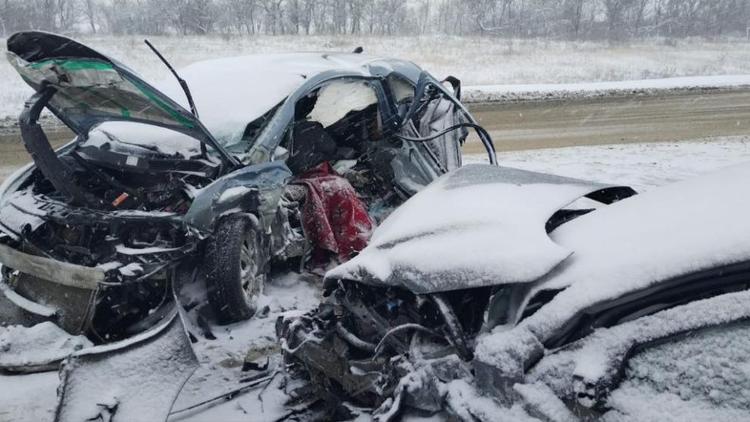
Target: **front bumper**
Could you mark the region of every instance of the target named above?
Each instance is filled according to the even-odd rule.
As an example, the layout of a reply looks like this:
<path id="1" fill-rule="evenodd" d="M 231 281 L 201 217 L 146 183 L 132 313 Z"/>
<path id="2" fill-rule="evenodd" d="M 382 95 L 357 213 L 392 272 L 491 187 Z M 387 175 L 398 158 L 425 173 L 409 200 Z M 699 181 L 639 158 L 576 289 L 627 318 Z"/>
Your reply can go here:
<path id="1" fill-rule="evenodd" d="M 168 291 L 170 269 L 184 261 L 185 251 L 179 248 L 165 254 L 170 255 L 167 260 L 155 263 L 127 264 L 112 262 L 94 267 L 79 265 L 23 252 L 9 245 L 0 243 L 0 262 L 3 275 L 0 285 L 0 325 L 18 325 L 31 326 L 44 321 L 52 321 L 72 335 L 94 333 L 105 341 L 109 341 L 108 333 L 120 325 L 131 331 L 139 319 L 148 319 L 156 307 L 161 308 L 172 296 Z M 131 256 L 136 263 L 142 258 Z M 191 250 L 195 245 L 186 245 Z"/>
<path id="2" fill-rule="evenodd" d="M 0 244 L 0 260 L 4 276 L 0 284 L 0 324 L 31 326 L 44 321 L 52 321 L 71 334 L 83 333 L 90 325 L 94 312 L 93 306 L 98 289 L 108 277 L 108 270 L 102 268 L 81 266 L 23 252 L 4 244 Z M 119 271 L 116 267 L 109 271 Z"/>
<path id="3" fill-rule="evenodd" d="M 107 271 L 99 267 L 89 267 L 67 263 L 21 252 L 7 245 L 0 244 L 0 264 L 17 271 L 55 283 L 80 289 L 94 290 L 107 279 Z M 108 271 L 116 270 L 116 267 Z"/>

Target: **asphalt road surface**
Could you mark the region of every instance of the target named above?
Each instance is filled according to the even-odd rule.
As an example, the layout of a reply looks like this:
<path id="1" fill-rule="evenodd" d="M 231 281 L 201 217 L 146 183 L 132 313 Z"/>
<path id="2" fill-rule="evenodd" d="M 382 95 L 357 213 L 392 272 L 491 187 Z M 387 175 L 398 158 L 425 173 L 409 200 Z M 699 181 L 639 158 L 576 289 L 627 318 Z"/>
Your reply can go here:
<path id="1" fill-rule="evenodd" d="M 470 108 L 474 116 L 492 135 L 497 151 L 505 151 L 574 146 L 686 140 L 719 136 L 750 135 L 750 89 L 708 91 L 700 90 L 654 95 L 648 95 L 511 103 L 471 104 Z M 10 171 L 30 160 L 17 132 L 0 130 L 0 180 L 4 179 Z M 67 130 L 58 129 L 46 131 L 54 146 L 58 146 L 70 139 L 71 135 Z M 481 144 L 471 139 L 464 147 L 467 153 L 483 152 Z"/>
<path id="2" fill-rule="evenodd" d="M 686 140 L 719 136 L 750 135 L 750 90 L 718 90 L 711 92 L 702 91 L 673 93 L 664 95 L 596 98 L 586 99 L 520 103 L 499 103 L 475 104 L 470 107 L 473 115 L 490 133 L 498 151 L 506 151 L 574 146 Z M 466 152 L 482 152 L 482 146 L 477 142 L 467 142 Z"/>

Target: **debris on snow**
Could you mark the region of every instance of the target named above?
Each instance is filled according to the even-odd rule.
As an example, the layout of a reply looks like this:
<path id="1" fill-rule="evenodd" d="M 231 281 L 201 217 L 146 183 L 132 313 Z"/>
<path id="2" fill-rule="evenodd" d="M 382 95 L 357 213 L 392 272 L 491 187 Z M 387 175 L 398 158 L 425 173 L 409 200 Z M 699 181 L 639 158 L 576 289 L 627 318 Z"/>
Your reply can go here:
<path id="1" fill-rule="evenodd" d="M 61 368 L 61 388 L 56 419 L 61 422 L 92 420 L 127 420 L 132 421 L 147 420 L 162 421 L 166 420 L 182 387 L 197 367 L 198 363 L 193 353 L 190 342 L 178 316 L 175 314 L 165 323 L 125 341 L 88 349 L 71 356 Z"/>
<path id="2" fill-rule="evenodd" d="M 17 325 L 5 327 L 0 327 L 0 370 L 12 372 L 35 372 L 55 369 L 63 359 L 78 351 L 92 346 L 91 342 L 84 336 L 73 336 L 67 333 L 52 322 L 46 321 L 30 327 L 25 327 Z"/>

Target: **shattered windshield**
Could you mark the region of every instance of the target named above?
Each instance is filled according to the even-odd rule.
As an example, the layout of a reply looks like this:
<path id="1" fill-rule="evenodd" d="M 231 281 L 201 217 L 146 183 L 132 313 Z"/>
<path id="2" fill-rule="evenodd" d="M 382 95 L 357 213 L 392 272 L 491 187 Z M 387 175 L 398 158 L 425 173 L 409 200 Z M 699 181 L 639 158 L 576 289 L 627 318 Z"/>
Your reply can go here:
<path id="1" fill-rule="evenodd" d="M 249 153 L 260 135 L 265 129 L 285 100 L 284 100 L 256 119 L 248 123 L 243 132 L 241 137 L 235 138 L 230 136 L 226 137 L 220 137 L 217 139 L 228 152 L 240 158 L 241 161 L 246 163 L 249 162 Z"/>

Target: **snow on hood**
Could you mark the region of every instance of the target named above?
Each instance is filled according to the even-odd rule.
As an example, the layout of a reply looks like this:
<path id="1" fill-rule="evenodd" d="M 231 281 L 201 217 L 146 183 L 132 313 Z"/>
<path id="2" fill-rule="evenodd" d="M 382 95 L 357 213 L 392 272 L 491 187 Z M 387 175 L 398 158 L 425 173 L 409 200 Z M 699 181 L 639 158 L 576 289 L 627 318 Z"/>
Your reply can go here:
<path id="1" fill-rule="evenodd" d="M 171 156 L 180 155 L 185 158 L 189 158 L 200 153 L 200 141 L 187 135 L 169 129 L 147 124 L 131 122 L 105 122 L 92 129 L 88 137 L 80 145 L 102 147 L 105 143 L 113 151 L 123 153 L 131 153 L 138 149 Z"/>
<path id="2" fill-rule="evenodd" d="M 226 145 L 233 143 L 240 139 L 248 123 L 259 117 L 281 102 L 310 78 L 322 72 L 335 69 L 361 71 L 363 65 L 373 60 L 371 56 L 354 54 L 320 53 L 294 53 L 290 54 L 269 54 L 217 59 L 194 63 L 182 69 L 177 73 L 188 83 L 202 122 L 214 136 Z M 174 78 L 169 78 L 156 85 L 161 91 L 185 107 L 189 106 L 184 93 Z"/>
<path id="3" fill-rule="evenodd" d="M 53 368 L 61 361 L 77 351 L 92 346 L 91 342 L 83 336 L 76 336 L 69 334 L 50 321 L 45 321 L 29 327 L 14 325 L 0 328 L 0 366 L 2 370 L 18 371 L 22 372 Z"/>
<path id="4" fill-rule="evenodd" d="M 370 284 L 406 287 L 416 293 L 427 293 L 502 284 L 530 282 L 543 276 L 571 254 L 571 250 L 553 243 L 545 231 L 545 223 L 555 212 L 579 198 L 611 186 L 510 168 L 478 164 L 463 167 L 445 175 L 416 195 L 391 214 L 374 233 L 370 243 L 358 256 L 328 272 L 325 278 L 354 280 Z"/>
<path id="5" fill-rule="evenodd" d="M 604 301 L 647 288 L 661 281 L 716 267 L 750 260 L 750 197 L 744 194 L 750 175 L 750 163 L 745 163 L 705 176 L 654 189 L 583 216 L 564 225 L 550 235 L 555 242 L 573 251 L 574 255 L 540 284 L 540 288 L 557 289 L 570 286 L 526 321 L 543 341 L 575 312 Z"/>

